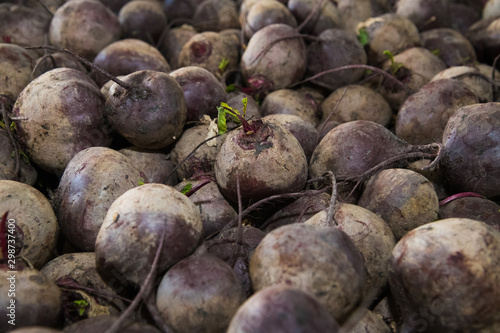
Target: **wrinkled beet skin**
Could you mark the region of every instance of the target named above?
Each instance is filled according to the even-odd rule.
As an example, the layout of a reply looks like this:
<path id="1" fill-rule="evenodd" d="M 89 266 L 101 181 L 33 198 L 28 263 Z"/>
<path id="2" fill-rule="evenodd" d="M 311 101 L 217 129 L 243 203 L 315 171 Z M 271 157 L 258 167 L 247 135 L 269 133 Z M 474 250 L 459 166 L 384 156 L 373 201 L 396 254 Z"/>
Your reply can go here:
<path id="1" fill-rule="evenodd" d="M 449 120 L 444 132 L 442 141 L 444 152 L 441 163 L 445 169 L 446 177 L 456 192 L 477 192 L 491 199 L 500 198 L 500 103 L 484 103 L 467 106 L 457 110 Z"/>

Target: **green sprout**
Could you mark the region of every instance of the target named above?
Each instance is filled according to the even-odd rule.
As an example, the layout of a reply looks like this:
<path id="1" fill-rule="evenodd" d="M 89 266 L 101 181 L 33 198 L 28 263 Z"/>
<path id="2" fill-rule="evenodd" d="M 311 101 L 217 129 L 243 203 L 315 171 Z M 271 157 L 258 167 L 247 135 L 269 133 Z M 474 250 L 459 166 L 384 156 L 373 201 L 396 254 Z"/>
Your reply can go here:
<path id="1" fill-rule="evenodd" d="M 386 50 L 382 52 L 384 53 L 382 54 L 387 55 L 391 62 L 391 72 L 394 76 L 396 74 L 399 69 L 403 67 L 403 64 L 395 62 L 394 57 L 391 51 L 387 50 Z"/>
<path id="2" fill-rule="evenodd" d="M 358 31 L 358 40 L 362 46 L 365 46 L 367 43 L 368 45 L 368 34 L 365 28 L 360 28 Z"/>
<path id="3" fill-rule="evenodd" d="M 223 73 L 227 67 L 229 63 L 229 60 L 225 58 L 223 58 L 219 64 L 218 69 L 219 69 L 221 73 Z"/>
<path id="4" fill-rule="evenodd" d="M 233 84 L 231 84 L 227 86 L 225 90 L 227 94 L 228 93 L 231 92 L 235 90 L 235 85 Z"/>
<path id="5" fill-rule="evenodd" d="M 11 122 L 10 127 L 11 131 L 13 132 L 16 128 L 16 124 L 15 122 Z M 0 126 L 1 128 L 6 129 L 6 126 L 4 120 L 0 120 Z"/>
<path id="6" fill-rule="evenodd" d="M 181 189 L 181 193 L 185 195 L 190 191 L 192 187 L 192 183 L 188 183 Z"/>
<path id="7" fill-rule="evenodd" d="M 217 107 L 218 111 L 218 123 L 217 123 L 219 131 L 218 133 L 222 135 L 227 131 L 226 118 L 227 115 L 231 116 L 235 123 L 240 124 L 244 118 L 246 113 L 247 105 L 247 99 L 246 97 L 242 99 L 243 106 L 243 110 L 241 114 L 237 109 L 230 107 L 227 103 L 221 102 L 221 106 Z"/>
<path id="8" fill-rule="evenodd" d="M 144 179 L 141 177 L 139 177 L 138 184 L 140 186 L 144 185 L 145 183 Z"/>
<path id="9" fill-rule="evenodd" d="M 83 299 L 84 300 L 76 300 L 72 302 L 76 305 L 76 306 L 78 310 L 79 316 L 83 316 L 83 313 L 84 315 L 86 309 L 89 305 L 87 301 Z"/>
<path id="10" fill-rule="evenodd" d="M 438 58 L 440 54 L 440 50 L 439 49 L 435 49 L 431 51 L 433 55 L 437 56 Z"/>

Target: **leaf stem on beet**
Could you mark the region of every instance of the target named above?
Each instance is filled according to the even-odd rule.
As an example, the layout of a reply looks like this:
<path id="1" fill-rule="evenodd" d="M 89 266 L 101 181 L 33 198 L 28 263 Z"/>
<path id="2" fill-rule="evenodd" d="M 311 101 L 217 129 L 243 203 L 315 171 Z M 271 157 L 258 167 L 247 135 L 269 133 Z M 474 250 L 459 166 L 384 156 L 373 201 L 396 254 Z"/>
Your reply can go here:
<path id="1" fill-rule="evenodd" d="M 467 197 L 471 197 L 486 198 L 485 196 L 478 193 L 472 192 L 461 192 L 463 193 L 458 193 L 448 197 L 440 201 L 439 202 L 439 206 L 442 206 L 456 199 Z"/>

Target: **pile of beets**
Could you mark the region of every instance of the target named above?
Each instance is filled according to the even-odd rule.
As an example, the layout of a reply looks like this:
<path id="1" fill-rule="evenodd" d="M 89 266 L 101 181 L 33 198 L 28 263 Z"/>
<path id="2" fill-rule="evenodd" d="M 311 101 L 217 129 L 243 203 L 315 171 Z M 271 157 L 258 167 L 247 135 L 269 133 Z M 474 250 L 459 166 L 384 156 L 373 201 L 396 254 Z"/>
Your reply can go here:
<path id="1" fill-rule="evenodd" d="M 45 0 L 5 0 L 0 2 L 0 332 L 130 332 L 199 333 L 378 332 L 494 333 L 500 331 L 500 83 L 500 0 Z"/>

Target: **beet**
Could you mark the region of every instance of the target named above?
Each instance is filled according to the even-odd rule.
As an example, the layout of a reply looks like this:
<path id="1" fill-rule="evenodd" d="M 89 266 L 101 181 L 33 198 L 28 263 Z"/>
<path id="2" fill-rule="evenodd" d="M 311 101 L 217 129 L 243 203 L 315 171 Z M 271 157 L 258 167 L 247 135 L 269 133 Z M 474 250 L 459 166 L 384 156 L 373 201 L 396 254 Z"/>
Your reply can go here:
<path id="1" fill-rule="evenodd" d="M 43 169 L 54 174 L 61 175 L 71 158 L 83 149 L 95 146 L 108 146 L 111 142 L 111 129 L 104 118 L 104 98 L 96 84 L 84 73 L 78 70 L 67 68 L 58 68 L 45 73 L 34 80 L 21 92 L 14 106 L 13 115 L 22 119 L 15 121 L 19 140 L 30 160 Z"/>
<path id="2" fill-rule="evenodd" d="M 286 6 L 279 2 L 274 0 L 262 0 L 255 3 L 249 10 L 245 17 L 244 23 L 242 26 L 246 38 L 250 39 L 255 32 L 268 25 L 278 23 L 286 24 L 292 27 L 297 27 L 297 21 L 293 15 Z"/>
<path id="3" fill-rule="evenodd" d="M 49 36 L 50 44 L 62 48 L 66 48 L 79 55 L 91 61 L 103 47 L 119 39 L 121 34 L 121 27 L 117 16 L 100 1 L 90 0 L 76 0 L 67 2 L 57 9 L 50 23 Z"/>
<path id="4" fill-rule="evenodd" d="M 116 131 L 131 143 L 139 148 L 152 149 L 158 149 L 165 148 L 176 140 L 180 135 L 186 120 L 186 102 L 181 88 L 175 79 L 168 74 L 161 72 L 149 70 L 140 70 L 132 73 L 123 78 L 124 82 L 132 86 L 132 89 L 126 89 L 115 83 L 110 88 L 110 95 L 106 101 L 106 115 Z"/>
<path id="5" fill-rule="evenodd" d="M 128 190 L 139 185 L 143 176 L 127 157 L 110 148 L 100 147 L 93 147 L 79 152 L 68 164 L 61 178 L 58 188 L 58 221 L 67 241 L 80 251 L 94 251 L 96 238 L 108 210 L 112 203 L 121 195 Z"/>
<path id="6" fill-rule="evenodd" d="M 213 31 L 218 32 L 222 30 L 235 28 L 239 28 L 237 8 L 233 0 L 203 0 L 195 9 L 192 17 L 200 31 Z"/>
<path id="7" fill-rule="evenodd" d="M 407 233 L 407 232 L 419 226 L 433 221 L 437 219 L 439 207 L 438 198 L 433 186 L 427 178 L 413 171 L 405 169 L 386 169 L 373 176 L 368 182 L 358 203 L 361 206 L 381 216 L 389 225 L 397 241 Z"/>
<path id="8" fill-rule="evenodd" d="M 160 282 L 156 296 L 158 308 L 166 322 L 178 333 L 203 332 L 222 332 L 226 330 L 231 319 L 245 299 L 243 287 L 230 266 L 219 258 L 208 254 L 201 254 L 197 253 L 182 260 L 169 269 Z"/>
<path id="9" fill-rule="evenodd" d="M 334 215 L 334 219 L 339 229 L 346 233 L 363 256 L 366 269 L 366 278 L 362 287 L 363 297 L 367 300 L 383 293 L 387 284 L 387 275 L 389 260 L 392 251 L 396 243 L 393 232 L 387 223 L 378 215 L 371 211 L 360 206 L 343 203 L 339 203 L 336 207 Z M 326 208 L 313 216 L 303 223 L 307 224 L 321 226 L 328 226 L 327 215 Z"/>
<path id="10" fill-rule="evenodd" d="M 473 219 L 484 222 L 487 224 L 500 231 L 500 205 L 488 199 L 477 197 L 462 197 L 440 205 L 439 214 L 440 219 L 451 218 L 464 218 Z"/>
<path id="11" fill-rule="evenodd" d="M 158 50 L 149 44 L 138 39 L 129 38 L 114 42 L 108 45 L 99 51 L 93 62 L 93 63 L 115 76 L 126 75 L 141 70 L 153 70 L 167 73 L 170 72 L 170 67 L 166 60 Z M 100 87 L 109 79 L 101 74 L 97 74 L 96 81 Z"/>
<path id="12" fill-rule="evenodd" d="M 328 70 L 344 66 L 358 64 L 367 65 L 367 56 L 355 33 L 350 31 L 339 29 L 328 29 L 319 34 L 318 39 L 310 44 L 307 48 L 307 76 L 310 77 Z M 365 69 L 353 69 L 324 75 L 312 80 L 312 82 L 329 89 L 334 90 L 343 86 L 357 82 L 365 75 Z"/>
<path id="13" fill-rule="evenodd" d="M 2 216 L 8 211 L 9 223 L 5 224 L 1 222 L 0 228 L 7 231 L 2 231 L 2 242 L 12 238 L 6 235 L 15 235 L 15 241 L 16 253 L 28 260 L 35 268 L 39 269 L 51 259 L 56 248 L 59 232 L 59 228 L 57 220 L 49 201 L 40 191 L 28 185 L 16 181 L 4 180 L 0 180 L 0 213 Z M 2 258 L 6 260 L 7 252 L 7 248 L 2 249 Z M 9 233 L 12 228 L 8 226 L 14 227 L 13 233 Z M 8 244 L 13 245 L 10 241 Z"/>
<path id="14" fill-rule="evenodd" d="M 64 67 L 76 69 L 86 73 L 88 72 L 82 63 L 69 54 L 62 52 L 55 52 L 43 56 L 37 59 L 36 60 L 36 64 L 33 73 L 33 79 L 52 69 Z"/>
<path id="15" fill-rule="evenodd" d="M 161 233 L 165 232 L 165 239 L 158 268 L 158 274 L 164 273 L 167 269 L 193 252 L 199 241 L 202 230 L 202 224 L 198 209 L 187 197 L 171 187 L 161 184 L 146 184 L 125 192 L 113 202 L 106 215 L 96 241 L 95 249 L 98 272 L 106 282 L 121 279 L 125 285 L 129 284 L 140 285 L 146 277 L 156 252 Z"/>
<path id="16" fill-rule="evenodd" d="M 23 48 L 17 45 L 4 43 L 0 43 L 0 96 L 9 98 L 12 102 L 15 101 L 20 93 L 31 80 L 31 73 L 34 68 L 34 60 L 31 56 L 30 53 Z"/>
<path id="17" fill-rule="evenodd" d="M 15 151 L 7 131 L 2 128 L 0 130 L 0 180 L 15 180 L 33 186 L 37 180 L 38 174 L 34 166 L 29 163 L 29 161 L 24 158 L 19 158 L 19 171 L 16 175 Z"/>
<path id="18" fill-rule="evenodd" d="M 455 66 L 446 69 L 438 73 L 433 77 L 431 81 L 434 81 L 442 79 L 454 79 L 459 80 L 467 84 L 472 91 L 476 94 L 480 102 L 492 102 L 492 87 L 488 79 L 473 74 L 480 74 L 480 70 L 476 67 L 464 66 Z M 491 76 L 491 72 L 488 75 L 489 78 Z M 473 75 L 467 75 L 467 73 L 471 73 Z"/>
<path id="19" fill-rule="evenodd" d="M 51 281 L 36 269 L 21 268 L 17 262 L 18 267 L 11 269 L 14 273 L 10 271 L 4 266 L 0 271 L 0 291 L 4 296 L 0 298 L 0 314 L 4 320 L 0 322 L 0 331 L 6 332 L 14 328 L 18 328 L 26 326 L 36 326 L 57 327 L 58 325 L 62 309 L 61 292 L 55 283 Z M 21 261 L 20 257 L 17 261 Z"/>
<path id="20" fill-rule="evenodd" d="M 411 231 L 398 242 L 392 254 L 389 278 L 392 293 L 403 313 L 404 321 L 401 332 L 423 331 L 428 332 L 479 331 L 500 321 L 500 304 L 496 301 L 500 296 L 500 292 L 498 276 L 500 272 L 500 233 L 483 222 L 468 219 L 450 218 L 427 224 Z"/>
<path id="21" fill-rule="evenodd" d="M 480 103 L 475 93 L 470 89 L 468 85 L 457 80 L 447 79 L 443 79 L 430 82 L 423 86 L 414 94 L 407 98 L 401 107 L 397 115 L 395 131 L 397 136 L 411 144 L 427 144 L 440 141 L 445 127 L 450 116 L 459 108 L 467 105 Z"/>
<path id="22" fill-rule="evenodd" d="M 307 180 L 307 163 L 304 152 L 296 138 L 288 131 L 280 126 L 258 120 L 251 122 L 252 133 L 240 128 L 229 132 L 218 152 L 215 163 L 215 176 L 222 193 L 235 203 L 237 199 L 237 176 L 241 187 L 241 197 L 243 202 L 258 200 L 274 194 L 293 192 L 302 190 Z"/>
<path id="23" fill-rule="evenodd" d="M 322 114 L 322 121 L 335 121 L 341 123 L 358 120 L 369 120 L 380 124 L 384 126 L 388 125 L 393 115 L 391 107 L 388 103 L 382 96 L 374 90 L 360 85 L 349 85 L 338 89 L 331 93 L 323 102 L 320 107 Z"/>
<path id="24" fill-rule="evenodd" d="M 288 89 L 279 89 L 268 94 L 263 101 L 261 105 L 261 111 L 263 116 L 278 114 L 294 115 L 300 117 L 305 121 L 316 127 L 319 124 L 320 116 L 316 106 L 308 99 L 306 95 L 294 90 Z"/>
<path id="25" fill-rule="evenodd" d="M 409 18 L 417 27 L 420 31 L 451 26 L 450 5 L 451 1 L 447 0 L 398 0 L 396 4 L 396 14 Z"/>
<path id="26" fill-rule="evenodd" d="M 158 49 L 165 57 L 173 70 L 179 68 L 178 61 L 180 52 L 185 43 L 193 36 L 197 33 L 193 27 L 189 25 L 183 25 L 178 27 L 172 28 L 168 30 L 164 38 L 159 41 Z"/>
<path id="27" fill-rule="evenodd" d="M 183 91 L 186 102 L 187 112 L 186 122 L 197 121 L 205 115 L 207 115 L 211 118 L 217 118 L 217 107 L 221 102 L 225 102 L 226 94 L 224 87 L 214 75 L 206 69 L 196 66 L 186 66 L 169 73 L 179 84 Z"/>
<path id="28" fill-rule="evenodd" d="M 442 142 L 444 151 L 441 164 L 444 168 L 449 184 L 458 192 L 476 192 L 482 194 L 491 199 L 500 197 L 500 103 L 485 103 L 466 106 L 456 111 L 450 118 L 444 131 Z"/>
<path id="29" fill-rule="evenodd" d="M 346 319 L 357 305 L 361 298 L 362 288 L 365 278 L 364 260 L 352 241 L 344 232 L 337 228 L 316 226 L 304 224 L 291 224 L 276 229 L 267 234 L 257 247 L 250 261 L 250 274 L 254 290 L 258 291 L 273 285 L 283 284 L 289 287 L 301 289 L 313 295 L 326 309 L 330 315 L 340 322 Z"/>
<path id="30" fill-rule="evenodd" d="M 285 88 L 291 84 L 300 80 L 305 73 L 307 64 L 306 54 L 306 50 L 304 42 L 298 35 L 295 29 L 285 24 L 271 24 L 256 32 L 250 40 L 241 58 L 241 70 L 245 81 L 248 86 L 257 91 L 264 91 L 275 90 Z"/>
<path id="31" fill-rule="evenodd" d="M 119 11 L 118 18 L 123 29 L 123 36 L 130 38 L 136 38 L 152 44 L 156 42 L 166 27 L 167 23 L 166 15 L 160 2 L 156 1 L 134 0 L 125 4 Z"/>
<path id="32" fill-rule="evenodd" d="M 282 285 L 277 285 L 266 288 L 256 293 L 241 306 L 236 314 L 231 321 L 227 333 L 245 332 L 248 333 L 258 333 L 267 331 L 277 333 L 281 333 L 294 332 L 298 333 L 315 332 L 323 332 L 336 333 L 338 330 L 338 324 L 318 301 L 318 300 L 308 293 L 296 288 L 292 288 Z"/>
<path id="33" fill-rule="evenodd" d="M 447 67 L 467 65 L 473 65 L 477 62 L 475 50 L 471 43 L 458 31 L 448 28 L 440 28 L 426 31 L 421 34 L 422 46 L 439 56 L 445 63 Z"/>

